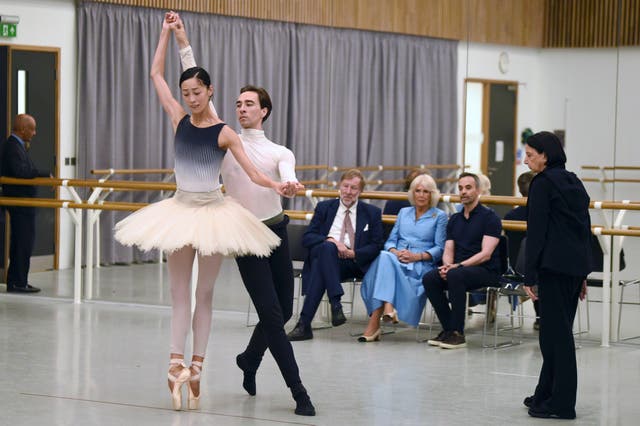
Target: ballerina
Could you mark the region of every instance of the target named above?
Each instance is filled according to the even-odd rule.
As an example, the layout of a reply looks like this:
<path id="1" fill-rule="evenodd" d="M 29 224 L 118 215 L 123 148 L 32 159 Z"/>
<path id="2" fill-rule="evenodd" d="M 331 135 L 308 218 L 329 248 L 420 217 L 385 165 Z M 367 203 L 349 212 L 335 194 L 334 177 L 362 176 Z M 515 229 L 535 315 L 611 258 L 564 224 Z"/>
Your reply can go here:
<path id="1" fill-rule="evenodd" d="M 174 196 L 143 208 L 116 224 L 114 237 L 123 245 L 135 245 L 144 250 L 159 249 L 167 252 L 172 302 L 171 349 L 168 383 L 174 410 L 182 409 L 181 387 L 188 383 L 188 409 L 199 408 L 200 378 L 211 326 L 213 287 L 224 255 L 241 256 L 245 255 L 268 256 L 281 240 L 266 226 L 247 210 L 232 200 L 223 197 L 219 181 L 220 168 L 226 149 L 230 151 L 253 183 L 275 190 L 279 195 L 292 196 L 295 192 L 295 184 L 287 182 L 279 183 L 270 179 L 256 168 L 246 155 L 239 138 L 207 105 L 214 92 L 207 70 L 197 67 L 189 68 L 180 76 L 180 88 L 183 100 L 188 105 L 190 115 L 172 95 L 164 76 L 164 64 L 172 24 L 165 19 L 153 60 L 150 75 L 160 101 L 171 121 L 175 136 L 175 174 L 177 190 Z M 192 319 L 191 314 L 190 280 L 193 262 L 198 255 L 198 271 L 195 308 Z M 191 322 L 193 330 L 193 352 L 191 365 L 188 369 L 184 362 L 184 347 Z"/>

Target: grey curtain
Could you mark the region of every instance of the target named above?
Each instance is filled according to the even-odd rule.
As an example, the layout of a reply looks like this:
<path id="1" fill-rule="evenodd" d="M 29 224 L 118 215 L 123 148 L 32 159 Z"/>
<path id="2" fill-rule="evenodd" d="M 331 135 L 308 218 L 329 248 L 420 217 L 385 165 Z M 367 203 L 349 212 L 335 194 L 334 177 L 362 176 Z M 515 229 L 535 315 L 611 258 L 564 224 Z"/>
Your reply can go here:
<path id="1" fill-rule="evenodd" d="M 197 61 L 211 73 L 215 93 L 214 102 L 220 115 L 232 128 L 239 128 L 235 119 L 235 101 L 240 87 L 249 84 L 264 86 L 273 98 L 274 110 L 264 127 L 269 138 L 292 149 L 299 164 L 325 164 L 342 166 L 387 164 L 454 163 L 456 156 L 457 111 L 456 106 L 457 42 L 426 38 L 190 13 L 182 13 Z M 79 177 L 90 178 L 89 170 L 96 168 L 169 168 L 173 166 L 173 137 L 170 123 L 162 111 L 148 76 L 164 13 L 160 10 L 80 1 L 78 5 L 78 139 Z M 102 262 L 142 261 L 155 258 L 155 254 L 145 254 L 118 245 L 112 238 L 112 228 L 126 213 L 106 213 L 102 215 Z M 166 78 L 178 99 L 180 67 L 176 44 L 172 41 L 167 55 Z M 159 194 L 126 192 L 113 195 L 110 200 L 154 201 Z M 311 208 L 304 200 L 295 200 L 294 208 Z M 298 178 L 313 179 L 319 174 L 304 172 Z M 401 172 L 384 178 L 403 177 Z"/>

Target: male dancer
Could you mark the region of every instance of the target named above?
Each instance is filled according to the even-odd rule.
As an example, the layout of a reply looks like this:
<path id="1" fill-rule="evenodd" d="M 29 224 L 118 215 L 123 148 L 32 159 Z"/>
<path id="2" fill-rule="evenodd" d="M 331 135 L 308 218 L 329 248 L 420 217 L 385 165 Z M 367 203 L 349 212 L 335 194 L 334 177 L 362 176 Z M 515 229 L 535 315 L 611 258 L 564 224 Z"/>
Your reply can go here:
<path id="1" fill-rule="evenodd" d="M 252 256 L 245 256 L 236 258 L 243 282 L 256 308 L 259 319 L 246 349 L 236 357 L 237 366 L 244 372 L 243 388 L 251 395 L 256 395 L 255 375 L 265 351 L 269 348 L 296 402 L 295 414 L 311 416 L 315 415 L 315 409 L 301 381 L 293 350 L 284 330 L 284 325 L 292 316 L 294 283 L 287 233 L 288 218 L 283 211 L 280 198 L 277 194 L 271 194 L 249 180 L 231 153 L 226 152 L 221 171 L 226 192 L 265 223 L 275 233 L 281 238 L 281 243 L 268 258 Z M 262 123 L 269 117 L 272 107 L 269 95 L 262 87 L 244 86 L 236 102 L 236 113 L 242 128 L 240 136 L 245 152 L 258 169 L 273 179 L 295 183 L 293 196 L 297 190 L 304 189 L 295 176 L 295 158 L 291 150 L 267 140 L 262 129 Z M 196 65 L 184 27 L 177 14 L 167 14 L 167 20 L 175 19 L 174 30 L 180 51 L 182 65 L 185 70 Z M 215 114 L 215 109 L 210 101 L 210 106 Z"/>

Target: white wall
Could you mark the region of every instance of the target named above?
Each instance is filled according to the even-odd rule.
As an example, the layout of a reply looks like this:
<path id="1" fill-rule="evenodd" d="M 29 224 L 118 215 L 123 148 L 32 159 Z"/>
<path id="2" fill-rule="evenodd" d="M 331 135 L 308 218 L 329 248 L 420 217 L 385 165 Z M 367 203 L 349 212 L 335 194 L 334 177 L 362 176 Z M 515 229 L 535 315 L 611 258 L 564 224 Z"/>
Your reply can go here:
<path id="1" fill-rule="evenodd" d="M 519 135 L 527 126 L 536 131 L 562 129 L 566 131 L 567 166 L 581 176 L 597 177 L 596 173 L 580 172 L 581 165 L 640 165 L 636 146 L 640 103 L 640 48 L 604 49 L 536 49 L 494 45 L 470 44 L 467 55 L 467 44 L 461 42 L 459 58 L 468 58 L 468 63 L 462 63 L 467 69 L 467 74 L 461 73 L 460 78 L 478 78 L 519 82 L 517 130 Z M 615 199 L 640 199 L 634 195 L 640 188 L 632 184 L 609 186 L 605 192 L 599 184 L 589 184 L 588 188 L 593 199 L 612 199 L 615 191 Z M 498 56 L 503 51 L 509 53 L 510 63 L 508 71 L 503 74 L 498 67 Z M 522 165 L 517 168 L 516 175 L 528 169 Z M 630 173 L 617 172 L 619 177 L 632 177 Z M 458 101 L 462 103 L 463 90 Z M 462 152 L 462 138 L 459 147 Z M 461 117 L 461 129 L 464 124 Z"/>
<path id="2" fill-rule="evenodd" d="M 483 84 L 478 82 L 468 82 L 466 85 L 466 101 L 465 128 L 465 140 L 464 158 L 465 166 L 470 166 L 466 171 L 474 173 L 481 173 L 482 146 L 484 142 L 484 135 L 482 131 Z"/>
<path id="3" fill-rule="evenodd" d="M 595 163 L 612 165 L 614 160 L 613 153 L 615 134 L 617 62 L 616 49 L 552 49 L 545 51 L 541 57 L 540 66 L 543 71 L 540 90 L 541 111 L 540 124 L 552 128 L 566 129 L 566 149 L 568 160 L 567 167 L 579 174 L 580 166 Z"/>
<path id="4" fill-rule="evenodd" d="M 543 130 L 566 129 L 568 167 L 584 177 L 578 166 L 588 163 L 630 165 L 640 165 L 636 151 L 640 105 L 640 48 L 604 49 L 535 49 L 496 45 L 469 44 L 460 42 L 458 58 L 459 137 L 458 142 L 461 163 L 464 123 L 463 98 L 465 77 L 519 81 L 517 132 L 529 127 L 536 131 Z M 0 43 L 60 48 L 60 158 L 76 156 L 76 13 L 74 0 L 0 0 L 0 14 L 19 15 L 18 37 L 11 39 L 0 39 Z M 586 184 L 593 199 L 640 199 L 637 195 L 640 184 L 620 184 L 607 186 L 605 191 L 600 184 Z M 66 214 L 61 213 L 60 268 L 71 268 L 73 252 L 73 228 Z M 503 51 L 508 53 L 510 61 L 507 73 L 501 73 L 498 67 L 498 57 Z M 60 166 L 61 177 L 75 177 L 75 167 Z M 628 221 L 637 226 L 637 214 L 627 214 Z M 619 177 L 638 177 L 629 173 L 618 172 Z M 517 174 L 528 169 L 523 165 L 517 168 Z"/>
<path id="5" fill-rule="evenodd" d="M 516 130 L 518 135 L 527 127 L 542 130 L 535 125 L 539 119 L 539 113 L 536 100 L 539 86 L 539 74 L 540 50 L 536 49 L 487 44 L 461 43 L 459 48 L 464 52 L 459 55 L 468 59 L 467 68 L 467 74 L 460 78 L 474 78 L 501 81 L 513 81 L 518 82 L 518 97 Z M 502 52 L 506 52 L 509 58 L 509 65 L 504 73 L 498 68 L 499 57 Z M 516 169 L 516 177 L 521 173 L 529 169 L 525 166 L 520 164 Z M 462 140 L 459 147 L 460 156 L 462 151 Z M 514 191 L 517 193 L 514 179 Z M 464 101 L 461 94 L 460 102 Z"/>
<path id="6" fill-rule="evenodd" d="M 616 122 L 615 164 L 620 165 L 640 166 L 639 148 L 640 144 L 640 47 L 619 49 L 618 82 L 618 94 Z M 617 183 L 613 192 L 615 199 L 627 199 L 640 201 L 640 183 Z M 640 178 L 640 173 L 636 172 L 617 172 L 617 178 Z M 635 213 L 634 217 L 636 226 L 640 226 L 640 213 Z"/>
<path id="7" fill-rule="evenodd" d="M 18 36 L 14 38 L 0 38 L 0 43 L 27 46 L 55 47 L 60 49 L 60 154 L 58 158 L 76 157 L 76 8 L 74 0 L 28 0 L 14 1 L 0 0 L 0 14 L 7 15 L 17 15 L 21 18 L 18 27 Z M 73 260 L 73 226 L 67 214 L 61 211 L 60 216 L 60 268 L 71 268 Z M 75 177 L 75 167 L 60 165 L 60 177 Z"/>
<path id="8" fill-rule="evenodd" d="M 470 44 L 468 55 L 465 44 L 461 42 L 459 58 L 469 58 L 465 65 L 469 73 L 460 77 L 520 81 L 519 90 L 517 129 L 519 134 L 526 126 L 536 131 L 562 129 L 566 131 L 567 168 L 581 177 L 599 177 L 598 172 L 581 170 L 581 165 L 623 166 L 640 166 L 638 142 L 640 138 L 640 53 L 640 47 L 613 49 L 544 49 L 516 48 L 509 46 Z M 585 186 L 593 200 L 628 200 L 640 201 L 640 183 L 603 184 L 586 182 Z M 636 278 L 640 273 L 640 266 L 630 260 L 640 252 L 640 238 L 628 237 L 622 242 L 627 258 L 627 268 L 622 275 L 623 279 Z M 612 211 L 592 211 L 593 224 L 610 225 L 615 218 Z M 503 50 L 511 56 L 509 70 L 503 74 L 498 68 L 498 56 Z M 640 212 L 628 211 L 622 223 L 631 226 L 640 226 Z M 617 171 L 616 177 L 640 179 L 639 171 Z M 517 168 L 516 175 L 528 169 L 522 165 Z M 614 177 L 613 173 L 609 172 L 606 177 Z M 462 152 L 462 139 L 458 150 Z"/>

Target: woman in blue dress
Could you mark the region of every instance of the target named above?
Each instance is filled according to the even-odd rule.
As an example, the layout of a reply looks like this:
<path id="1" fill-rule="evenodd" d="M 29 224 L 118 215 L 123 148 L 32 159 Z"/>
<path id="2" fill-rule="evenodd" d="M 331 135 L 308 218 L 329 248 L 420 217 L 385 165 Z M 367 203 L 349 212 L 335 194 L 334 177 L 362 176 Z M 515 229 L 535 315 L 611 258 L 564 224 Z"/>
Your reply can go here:
<path id="1" fill-rule="evenodd" d="M 362 342 L 372 342 L 380 339 L 381 332 L 380 320 L 396 323 L 400 320 L 416 327 L 426 302 L 426 297 L 421 280 L 424 274 L 435 267 L 441 259 L 445 244 L 447 217 L 445 212 L 435 207 L 439 200 L 440 194 L 432 177 L 423 173 L 413 180 L 408 191 L 408 197 L 412 206 L 400 209 L 395 225 L 380 254 L 370 267 L 362 282 L 361 294 L 370 318 L 367 327 L 358 339 Z"/>

